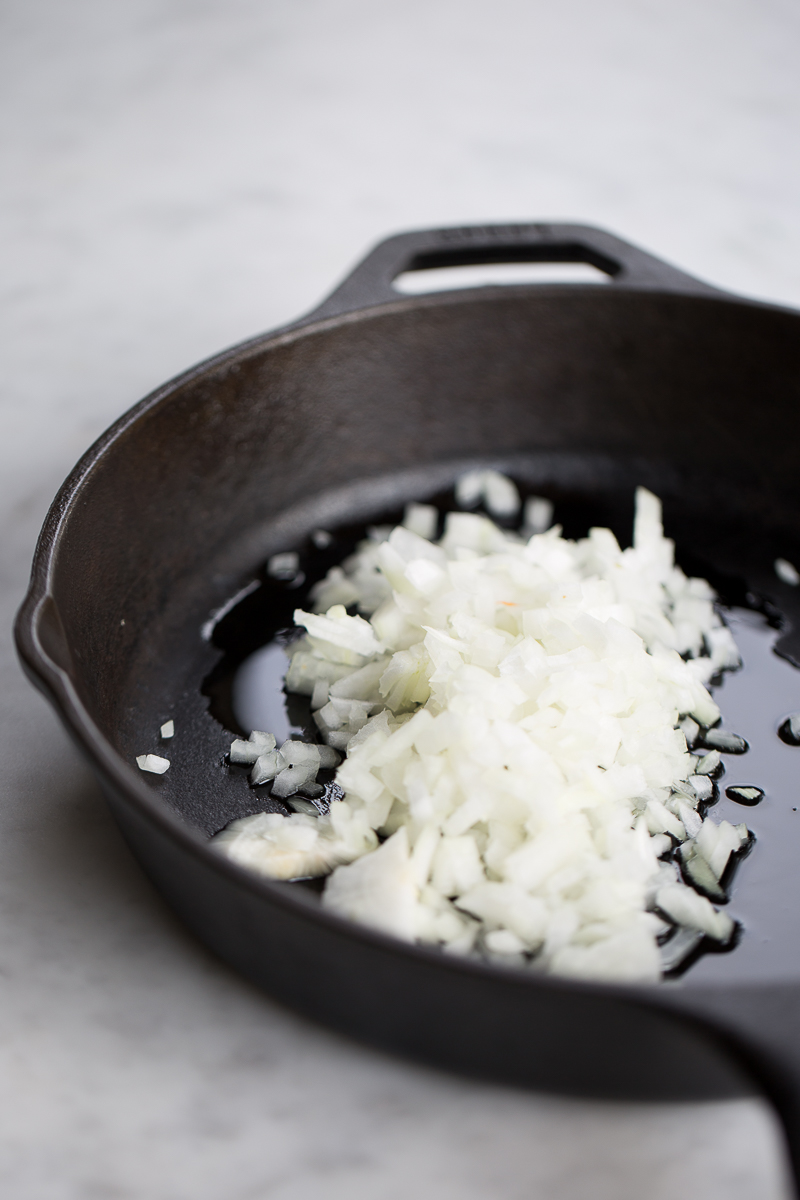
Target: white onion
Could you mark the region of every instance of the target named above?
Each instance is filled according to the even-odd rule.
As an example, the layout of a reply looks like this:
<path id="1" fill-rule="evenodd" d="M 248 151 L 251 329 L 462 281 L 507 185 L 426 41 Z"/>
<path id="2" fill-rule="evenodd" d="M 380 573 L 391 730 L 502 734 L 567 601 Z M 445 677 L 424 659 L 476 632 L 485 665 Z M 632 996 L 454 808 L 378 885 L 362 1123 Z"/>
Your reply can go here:
<path id="1" fill-rule="evenodd" d="M 704 741 L 706 745 L 723 752 L 739 754 L 744 752 L 748 749 L 746 740 L 738 735 L 724 730 L 716 729 L 710 729 L 705 732 Z"/>
<path id="2" fill-rule="evenodd" d="M 679 925 L 694 929 L 704 933 L 715 940 L 725 942 L 730 938 L 734 928 L 733 922 L 727 914 L 715 909 L 708 899 L 687 886 L 676 883 L 661 888 L 657 894 L 657 903 L 659 908 L 674 919 Z"/>
<path id="3" fill-rule="evenodd" d="M 490 513 L 497 517 L 514 517 L 520 509 L 520 497 L 515 484 L 507 477 L 491 468 L 469 472 L 459 478 L 456 484 L 456 500 L 461 508 L 472 508 L 483 502 Z"/>
<path id="4" fill-rule="evenodd" d="M 524 510 L 523 530 L 530 535 L 544 533 L 552 524 L 554 508 L 552 501 L 543 497 L 533 496 L 526 500 Z"/>
<path id="5" fill-rule="evenodd" d="M 283 768 L 284 764 L 279 752 L 274 750 L 260 753 L 256 759 L 250 777 L 250 782 L 255 786 L 264 784 L 275 778 Z M 231 748 L 230 756 L 232 762 L 242 762 L 242 758 L 234 758 L 234 747 L 238 744 L 234 742 Z"/>
<path id="6" fill-rule="evenodd" d="M 747 829 L 701 819 L 697 803 L 712 798 L 719 751 L 737 751 L 742 738 L 711 730 L 721 715 L 706 686 L 716 672 L 739 665 L 737 646 L 715 610 L 713 591 L 704 580 L 687 578 L 675 564 L 673 543 L 663 536 L 660 501 L 641 487 L 637 490 L 633 548 L 622 551 L 610 529 L 595 529 L 577 543 L 563 538 L 559 527 L 524 538 L 473 512 L 448 513 L 443 537 L 434 544 L 436 510 L 411 504 L 401 527 L 373 530 L 355 553 L 310 592 L 317 611 L 294 613 L 308 635 L 292 645 L 286 689 L 309 695 L 326 751 L 347 750 L 335 779 L 346 797 L 331 806 L 331 818 L 316 818 L 319 839 L 300 852 L 315 819 L 304 815 L 234 825 L 216 840 L 239 861 L 279 878 L 331 871 L 322 899 L 327 909 L 403 938 L 432 942 L 459 954 L 477 947 L 490 957 L 567 975 L 625 980 L 656 980 L 704 936 L 727 942 L 735 925 L 704 896 L 679 881 L 675 865 L 659 861 L 677 840 L 685 847 L 684 860 L 715 895 L 730 858 L 747 842 Z M 455 487 L 459 504 L 509 516 L 520 508 L 515 485 L 495 472 L 479 470 L 462 478 Z M 314 747 L 285 743 L 273 795 L 288 795 L 312 763 Z M 525 508 L 528 528 L 550 525 L 553 507 L 538 497 Z M 683 929 L 661 953 L 657 941 L 668 927 L 653 907 Z M 699 758 L 688 752 L 703 730 L 712 749 Z M 282 819 L 299 831 L 289 851 L 281 840 Z M 349 604 L 371 619 L 347 614 Z"/>
<path id="7" fill-rule="evenodd" d="M 721 760 L 719 751 L 712 750 L 701 758 L 697 766 L 696 774 L 700 776 L 710 776 L 717 770 L 720 765 Z"/>
<path id="8" fill-rule="evenodd" d="M 438 521 L 438 511 L 435 506 L 413 503 L 409 503 L 405 509 L 403 526 L 423 538 L 430 540 L 435 537 Z"/>
<path id="9" fill-rule="evenodd" d="M 153 754 L 146 754 L 135 757 L 137 764 L 142 771 L 157 774 L 163 774 L 170 768 L 170 761 L 163 757 Z"/>
<path id="10" fill-rule="evenodd" d="M 299 556 L 296 552 L 290 551 L 273 555 L 267 562 L 267 573 L 273 578 L 285 580 L 291 580 L 296 576 L 299 568 Z"/>
<path id="11" fill-rule="evenodd" d="M 331 805 L 331 813 L 323 817 L 312 817 L 306 814 L 295 813 L 288 817 L 273 813 L 262 813 L 235 821 L 213 839 L 213 844 L 236 862 L 276 879 L 292 879 L 323 874 L 341 864 L 350 862 L 375 848 L 377 840 L 368 826 L 349 812 L 341 811 L 342 805 Z"/>
<path id="12" fill-rule="evenodd" d="M 792 563 L 783 558 L 777 558 L 774 562 L 774 568 L 777 575 L 783 582 L 793 586 L 800 584 L 800 573 Z"/>

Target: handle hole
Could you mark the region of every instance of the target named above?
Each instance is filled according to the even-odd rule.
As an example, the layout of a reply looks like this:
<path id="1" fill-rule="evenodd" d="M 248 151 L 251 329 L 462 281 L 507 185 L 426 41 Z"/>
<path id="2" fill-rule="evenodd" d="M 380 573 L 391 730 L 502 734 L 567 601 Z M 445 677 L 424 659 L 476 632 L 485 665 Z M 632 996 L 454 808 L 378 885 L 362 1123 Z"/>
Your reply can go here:
<path id="1" fill-rule="evenodd" d="M 404 294 L 419 294 L 463 288 L 483 286 L 558 283 L 583 284 L 607 284 L 611 282 L 610 274 L 595 266 L 582 262 L 496 262 L 490 263 L 435 267 L 415 267 L 400 274 L 393 282 L 394 288 Z"/>
<path id="2" fill-rule="evenodd" d="M 502 284 L 559 283 L 607 283 L 621 271 L 621 265 L 592 248 L 575 243 L 552 242 L 548 244 L 499 244 L 492 246 L 451 246 L 418 252 L 392 283 L 400 293 L 415 294 L 460 288 Z"/>

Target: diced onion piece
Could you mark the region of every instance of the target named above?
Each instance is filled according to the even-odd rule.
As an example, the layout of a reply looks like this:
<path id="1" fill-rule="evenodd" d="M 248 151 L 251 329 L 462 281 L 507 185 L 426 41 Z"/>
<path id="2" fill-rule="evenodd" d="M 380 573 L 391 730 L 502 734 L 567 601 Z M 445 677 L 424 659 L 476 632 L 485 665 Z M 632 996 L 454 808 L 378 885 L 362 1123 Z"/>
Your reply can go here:
<path id="1" fill-rule="evenodd" d="M 744 738 L 734 733 L 717 729 L 708 729 L 703 736 L 703 740 L 707 746 L 724 753 L 742 754 L 748 750 L 748 744 Z"/>
<path id="2" fill-rule="evenodd" d="M 665 974 L 677 969 L 698 946 L 702 940 L 703 932 L 697 929 L 679 928 L 674 935 L 661 949 L 661 969 Z"/>
<path id="3" fill-rule="evenodd" d="M 406 829 L 402 828 L 371 854 L 345 867 L 341 867 L 330 877 L 323 894 L 323 906 L 338 914 L 363 923 L 406 940 L 412 940 L 415 934 L 417 889 L 409 856 Z"/>
<path id="4" fill-rule="evenodd" d="M 457 480 L 455 489 L 457 502 L 461 508 L 472 508 L 482 502 L 494 517 L 512 517 L 518 513 L 521 503 L 518 490 L 512 480 L 495 470 L 485 469 L 466 473 Z"/>
<path id="5" fill-rule="evenodd" d="M 403 522 L 404 527 L 421 537 L 430 540 L 435 538 L 438 521 L 438 512 L 435 506 L 416 503 L 411 503 L 406 505 Z"/>
<path id="6" fill-rule="evenodd" d="M 656 902 L 659 908 L 678 923 L 683 926 L 701 931 L 713 939 L 722 942 L 729 941 L 734 929 L 734 923 L 728 915 L 715 909 L 708 899 L 690 888 L 676 883 L 660 888 L 657 894 Z"/>
<path id="7" fill-rule="evenodd" d="M 679 796 L 675 796 L 674 801 L 674 810 L 679 818 L 689 838 L 693 838 L 699 831 L 703 823 L 702 819 L 695 809 L 685 800 Z"/>
<path id="8" fill-rule="evenodd" d="M 458 907 L 494 926 L 507 928 L 525 943 L 528 949 L 537 949 L 543 942 L 547 932 L 549 913 L 546 904 L 539 898 L 531 896 L 522 889 L 507 883 L 483 882 L 461 896 L 457 901 Z"/>
<path id="9" fill-rule="evenodd" d="M 659 858 L 671 850 L 674 844 L 671 838 L 667 834 L 661 833 L 651 834 L 650 843 L 655 857 Z"/>
<path id="10" fill-rule="evenodd" d="M 229 756 L 231 762 L 242 765 L 255 763 L 259 757 L 267 753 L 275 747 L 275 739 L 273 735 L 259 731 L 252 731 L 249 740 L 235 739 L 231 745 Z"/>
<path id="11" fill-rule="evenodd" d="M 323 785 L 316 782 L 310 782 L 302 786 L 301 791 L 303 796 L 315 799 L 321 798 L 325 792 L 325 788 Z"/>
<path id="12" fill-rule="evenodd" d="M 163 723 L 160 728 L 160 735 L 162 739 L 167 740 L 171 739 L 175 733 L 175 724 L 173 719 L 170 719 Z"/>
<path id="13" fill-rule="evenodd" d="M 270 878 L 286 880 L 324 875 L 338 865 L 350 862 L 374 848 L 375 837 L 343 812 L 335 816 L 321 817 L 297 813 L 287 817 L 272 813 L 264 813 L 234 821 L 212 839 L 212 844 L 236 862 Z"/>
<path id="14" fill-rule="evenodd" d="M 716 670 L 731 669 L 740 665 L 741 658 L 730 630 L 723 625 L 705 631 L 705 639 L 709 647 L 711 662 Z"/>
<path id="15" fill-rule="evenodd" d="M 253 730 L 250 734 L 249 741 L 257 745 L 264 752 L 274 749 L 276 744 L 276 739 L 272 733 L 263 731 Z"/>
<path id="16" fill-rule="evenodd" d="M 271 577 L 282 580 L 293 579 L 297 574 L 299 567 L 299 555 L 295 552 L 291 551 L 276 554 L 269 559 L 267 565 L 267 572 Z"/>
<path id="17" fill-rule="evenodd" d="M 764 795 L 763 789 L 755 786 L 739 785 L 726 788 L 726 795 L 731 799 L 739 803 L 749 806 L 753 806 L 760 802 Z"/>
<path id="18" fill-rule="evenodd" d="M 495 517 L 506 518 L 515 516 L 519 511 L 521 503 L 519 493 L 513 481 L 499 472 L 491 470 L 486 470 L 483 476 L 483 493 L 487 510 Z"/>
<path id="19" fill-rule="evenodd" d="M 703 776 L 711 776 L 719 767 L 721 763 L 720 753 L 716 750 L 712 750 L 704 756 L 700 758 L 696 770 L 696 774 Z"/>
<path id="20" fill-rule="evenodd" d="M 798 586 L 800 583 L 800 574 L 792 563 L 785 559 L 780 557 L 775 559 L 774 564 L 775 573 L 781 581 L 791 586 Z"/>
<path id="21" fill-rule="evenodd" d="M 707 775 L 700 774 L 690 775 L 687 781 L 690 784 L 699 800 L 704 801 L 710 800 L 714 793 L 714 785 L 712 779 Z"/>
<path id="22" fill-rule="evenodd" d="M 334 605 L 323 615 L 307 613 L 300 609 L 295 610 L 294 619 L 296 624 L 304 626 L 315 640 L 334 648 L 346 650 L 360 656 L 371 657 L 381 652 L 383 648 L 369 623 L 359 616 L 349 616 L 343 605 Z"/>
<path id="23" fill-rule="evenodd" d="M 283 743 L 280 750 L 280 757 L 284 767 L 277 773 L 272 789 L 272 796 L 283 799 L 294 794 L 315 781 L 321 762 L 320 748 L 315 744 L 305 743 L 290 739 Z"/>
<path id="24" fill-rule="evenodd" d="M 649 831 L 653 834 L 664 833 L 670 833 L 679 840 L 684 840 L 686 832 L 682 822 L 661 803 L 655 800 L 649 800 L 645 810 L 645 817 Z"/>
<path id="25" fill-rule="evenodd" d="M 367 700 L 375 696 L 377 699 L 379 683 L 389 661 L 386 657 L 382 657 L 343 677 L 330 685 L 330 694 L 332 698 Z"/>
<path id="26" fill-rule="evenodd" d="M 366 723 L 371 705 L 369 701 L 350 700 L 344 698 L 332 697 L 328 703 L 313 714 L 315 723 L 326 738 L 329 732 L 340 730 L 351 736 L 355 733 Z"/>
<path id="27" fill-rule="evenodd" d="M 238 765 L 243 765 L 255 763 L 259 756 L 263 751 L 258 745 L 248 740 L 236 739 L 231 744 L 229 755 L 231 763 Z"/>
<path id="28" fill-rule="evenodd" d="M 551 959 L 550 968 L 554 973 L 583 978 L 594 978 L 617 981 L 655 982 L 660 978 L 661 962 L 658 948 L 652 934 L 646 929 L 634 925 L 627 929 L 616 932 L 589 945 L 568 945 L 558 950 Z"/>
<path id="29" fill-rule="evenodd" d="M 456 503 L 462 508 L 474 508 L 481 502 L 483 489 L 483 472 L 478 470 L 465 473 L 456 480 L 455 487 Z"/>
<path id="30" fill-rule="evenodd" d="M 162 774 L 166 772 L 170 765 L 170 761 L 163 757 L 153 754 L 146 754 L 135 757 L 137 764 L 142 771 L 157 774 Z"/>
<path id="31" fill-rule="evenodd" d="M 475 841 L 471 836 L 463 836 L 449 837 L 445 836 L 439 841 L 433 860 L 433 885 L 442 896 L 458 896 L 468 891 L 484 879 L 484 872 Z"/>
<path id="32" fill-rule="evenodd" d="M 685 874 L 694 886 L 711 899 L 717 902 L 722 902 L 726 901 L 726 895 L 719 882 L 718 878 L 704 857 L 697 852 L 697 848 L 695 842 L 686 842 L 680 848 Z"/>
<path id="33" fill-rule="evenodd" d="M 529 498 L 525 501 L 523 528 L 525 533 L 533 535 L 541 534 L 548 530 L 552 524 L 554 508 L 552 501 L 542 497 L 534 496 Z"/>
<path id="34" fill-rule="evenodd" d="M 725 871 L 731 854 L 739 851 L 741 844 L 740 834 L 730 823 L 724 820 L 717 824 L 707 817 L 695 839 L 698 853 L 704 857 L 717 880 L 721 879 Z"/>
<path id="35" fill-rule="evenodd" d="M 274 750 L 261 753 L 256 760 L 250 775 L 250 781 L 255 787 L 270 781 L 283 769 L 283 761 L 279 751 Z"/>
<path id="36" fill-rule="evenodd" d="M 284 682 L 287 692 L 312 696 L 317 682 L 321 680 L 331 684 L 352 672 L 354 668 L 352 664 L 348 665 L 334 662 L 310 652 L 297 649 L 291 656 L 290 665 Z"/>
<path id="37" fill-rule="evenodd" d="M 316 769 L 307 765 L 298 765 L 285 768 L 276 775 L 272 788 L 271 794 L 276 798 L 283 799 L 298 792 L 316 778 Z"/>
<path id="38" fill-rule="evenodd" d="M 525 952 L 526 948 L 525 944 L 519 937 L 509 930 L 501 929 L 492 931 L 486 934 L 485 943 L 490 952 L 503 956 L 518 956 Z"/>
<path id="39" fill-rule="evenodd" d="M 295 812 L 307 815 L 316 818 L 319 814 L 319 810 L 311 799 L 307 799 L 297 795 L 292 795 L 287 801 L 288 806 Z M 304 789 L 304 795 L 307 795 L 309 787 L 315 785 L 307 785 Z M 323 789 L 319 787 L 319 794 L 322 794 Z"/>
<path id="40" fill-rule="evenodd" d="M 307 743 L 293 739 L 288 739 L 281 746 L 280 753 L 286 766 L 294 766 L 298 765 L 313 766 L 315 770 L 319 769 L 320 761 L 320 747 L 313 743 Z"/>

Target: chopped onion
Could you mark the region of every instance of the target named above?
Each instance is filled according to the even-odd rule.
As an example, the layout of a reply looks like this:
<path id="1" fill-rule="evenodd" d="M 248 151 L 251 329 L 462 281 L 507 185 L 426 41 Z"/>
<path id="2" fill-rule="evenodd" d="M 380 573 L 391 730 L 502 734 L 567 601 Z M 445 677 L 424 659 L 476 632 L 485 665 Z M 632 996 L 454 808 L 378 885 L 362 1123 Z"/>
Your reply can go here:
<path id="1" fill-rule="evenodd" d="M 681 847 L 681 855 L 683 860 L 684 874 L 696 889 L 713 901 L 723 903 L 727 900 L 727 896 L 718 879 L 705 858 L 697 852 L 695 844 L 686 842 Z"/>
<path id="2" fill-rule="evenodd" d="M 263 785 L 276 777 L 283 768 L 283 761 L 279 752 L 274 750 L 259 754 L 255 761 L 250 777 L 250 782 L 255 786 Z"/>
<path id="3" fill-rule="evenodd" d="M 325 906 L 342 915 L 372 926 L 406 940 L 413 940 L 415 927 L 417 889 L 409 854 L 407 833 L 403 827 L 376 850 L 348 866 L 339 868 L 329 880 L 322 898 Z"/>
<path id="4" fill-rule="evenodd" d="M 435 536 L 438 523 L 438 511 L 435 506 L 415 503 L 409 503 L 405 509 L 403 526 L 424 539 L 432 540 Z"/>
<path id="5" fill-rule="evenodd" d="M 522 537 L 469 510 L 446 514 L 443 537 L 433 542 L 439 516 L 431 505 L 408 505 L 402 527 L 373 529 L 353 554 L 310 591 L 315 612 L 295 611 L 307 635 L 289 646 L 286 688 L 308 696 L 324 746 L 291 741 L 258 753 L 253 779 L 273 778 L 272 795 L 287 800 L 295 814 L 235 822 L 214 841 L 237 860 L 277 879 L 329 873 L 322 900 L 329 910 L 399 937 L 576 977 L 649 982 L 674 969 L 707 937 L 730 943 L 735 923 L 710 902 L 727 899 L 720 880 L 749 837 L 746 828 L 704 818 L 702 805 L 713 799 L 721 752 L 741 753 L 748 747 L 741 737 L 715 728 L 721 715 L 706 686 L 717 673 L 739 665 L 738 649 L 714 607 L 715 594 L 705 580 L 687 578 L 675 564 L 673 543 L 663 536 L 660 501 L 643 488 L 637 489 L 633 547 L 623 551 L 608 529 L 595 529 L 577 543 L 562 537 L 549 501 L 536 497 L 526 504 Z M 516 486 L 497 472 L 482 470 L 464 476 L 455 486 L 458 505 L 509 517 L 520 509 Z M 309 815 L 318 769 L 335 765 L 338 751 L 347 753 L 335 776 L 343 798 L 330 804 L 330 817 Z M 659 913 L 680 927 L 663 951 L 658 943 L 669 927 Z M 679 844 L 683 884 L 671 851 Z M 239 742 L 236 754 L 254 753 Z"/>
<path id="6" fill-rule="evenodd" d="M 248 740 L 236 739 L 232 742 L 229 754 L 231 763 L 242 765 L 255 763 L 263 755 L 274 749 L 277 740 L 272 734 L 259 731 L 253 731 Z"/>
<path id="7" fill-rule="evenodd" d="M 701 757 L 697 765 L 696 772 L 697 775 L 710 777 L 718 770 L 721 764 L 720 754 L 717 750 L 713 750 Z"/>
<path id="8" fill-rule="evenodd" d="M 764 795 L 763 789 L 755 786 L 739 785 L 726 788 L 726 795 L 731 799 L 747 806 L 753 806 L 759 803 Z"/>
<path id="9" fill-rule="evenodd" d="M 282 580 L 291 580 L 295 578 L 299 569 L 299 555 L 295 552 L 291 551 L 273 555 L 268 561 L 267 572 L 271 577 Z"/>
<path id="10" fill-rule="evenodd" d="M 211 840 L 214 845 L 239 864 L 275 879 L 292 879 L 325 874 L 336 866 L 350 862 L 375 848 L 377 841 L 373 832 L 349 812 L 341 811 L 342 805 L 332 804 L 330 814 L 325 816 L 311 816 L 306 813 L 296 813 L 288 817 L 273 813 L 262 813 L 234 821 Z"/>
<path id="11" fill-rule="evenodd" d="M 661 949 L 661 970 L 666 973 L 676 970 L 699 945 L 703 937 L 703 933 L 699 930 L 683 927 L 677 929 L 674 935 Z"/>
<path id="12" fill-rule="evenodd" d="M 774 564 L 774 568 L 775 572 L 781 581 L 791 586 L 798 586 L 800 583 L 800 574 L 792 563 L 785 559 L 780 557 L 775 559 Z"/>
<path id="13" fill-rule="evenodd" d="M 709 729 L 704 732 L 703 740 L 707 746 L 724 753 L 741 754 L 747 752 L 748 744 L 744 738 L 737 734 L 718 729 Z"/>
<path id="14" fill-rule="evenodd" d="M 702 801 L 708 801 L 714 796 L 714 785 L 708 774 L 694 774 L 688 777 L 687 782 L 693 789 L 698 799 Z"/>
<path id="15" fill-rule="evenodd" d="M 170 761 L 163 757 L 153 754 L 146 754 L 135 757 L 137 764 L 142 771 L 158 774 L 162 774 L 166 772 L 170 765 Z"/>
<path id="16" fill-rule="evenodd" d="M 728 941 L 734 930 L 734 924 L 728 914 L 715 909 L 709 900 L 691 888 L 678 883 L 664 886 L 658 891 L 656 899 L 658 907 L 680 925 L 703 933 L 715 940 L 722 942 Z"/>
<path id="17" fill-rule="evenodd" d="M 515 484 L 509 478 L 494 470 L 486 469 L 469 472 L 461 477 L 456 484 L 456 500 L 461 508 L 473 508 L 482 502 L 492 515 L 498 517 L 513 517 L 519 512 L 521 501 Z"/>
<path id="18" fill-rule="evenodd" d="M 355 661 L 351 656 L 370 658 L 381 651 L 382 647 L 369 623 L 357 616 L 348 616 L 344 605 L 333 605 L 324 616 L 306 613 L 299 609 L 294 612 L 295 623 L 303 626 L 308 630 L 312 644 L 325 657 L 337 662 L 360 666 L 362 661 Z"/>
<path id="19" fill-rule="evenodd" d="M 524 532 L 530 536 L 543 533 L 551 527 L 553 518 L 554 507 L 551 500 L 537 496 L 532 496 L 525 501 L 523 526 Z"/>

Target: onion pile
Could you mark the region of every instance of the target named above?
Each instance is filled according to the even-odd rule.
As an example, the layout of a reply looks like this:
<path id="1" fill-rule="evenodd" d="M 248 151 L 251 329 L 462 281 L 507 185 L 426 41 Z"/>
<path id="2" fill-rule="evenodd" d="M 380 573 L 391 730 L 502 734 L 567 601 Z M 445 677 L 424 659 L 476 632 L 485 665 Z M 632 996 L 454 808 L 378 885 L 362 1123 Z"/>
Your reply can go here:
<path id="1" fill-rule="evenodd" d="M 291 740 L 278 749 L 266 733 L 233 743 L 232 758 L 266 768 L 252 782 L 275 778 L 274 792 L 299 811 L 236 820 L 213 840 L 231 858 L 274 879 L 328 874 L 321 903 L 331 911 L 404 939 L 572 977 L 653 982 L 678 966 L 703 938 L 729 943 L 736 925 L 716 904 L 727 899 L 721 881 L 732 859 L 749 841 L 748 829 L 702 815 L 723 753 L 746 750 L 744 739 L 716 728 L 720 712 L 707 687 L 714 675 L 741 662 L 733 638 L 714 607 L 715 595 L 707 581 L 687 577 L 674 563 L 674 545 L 663 535 L 660 500 L 643 488 L 637 489 L 633 547 L 622 550 L 610 529 L 595 528 L 581 541 L 565 540 L 558 526 L 542 531 L 553 511 L 547 500 L 527 501 L 522 533 L 510 532 L 475 511 L 449 512 L 437 542 L 438 511 L 429 505 L 408 505 L 403 526 L 372 530 L 355 554 L 311 590 L 314 612 L 294 612 L 305 635 L 291 645 L 286 690 L 308 695 L 324 747 Z M 457 498 L 506 518 L 521 506 L 513 481 L 487 470 L 458 481 Z M 320 806 L 316 768 L 334 763 L 339 752 L 346 755 L 335 776 L 343 798 Z"/>

